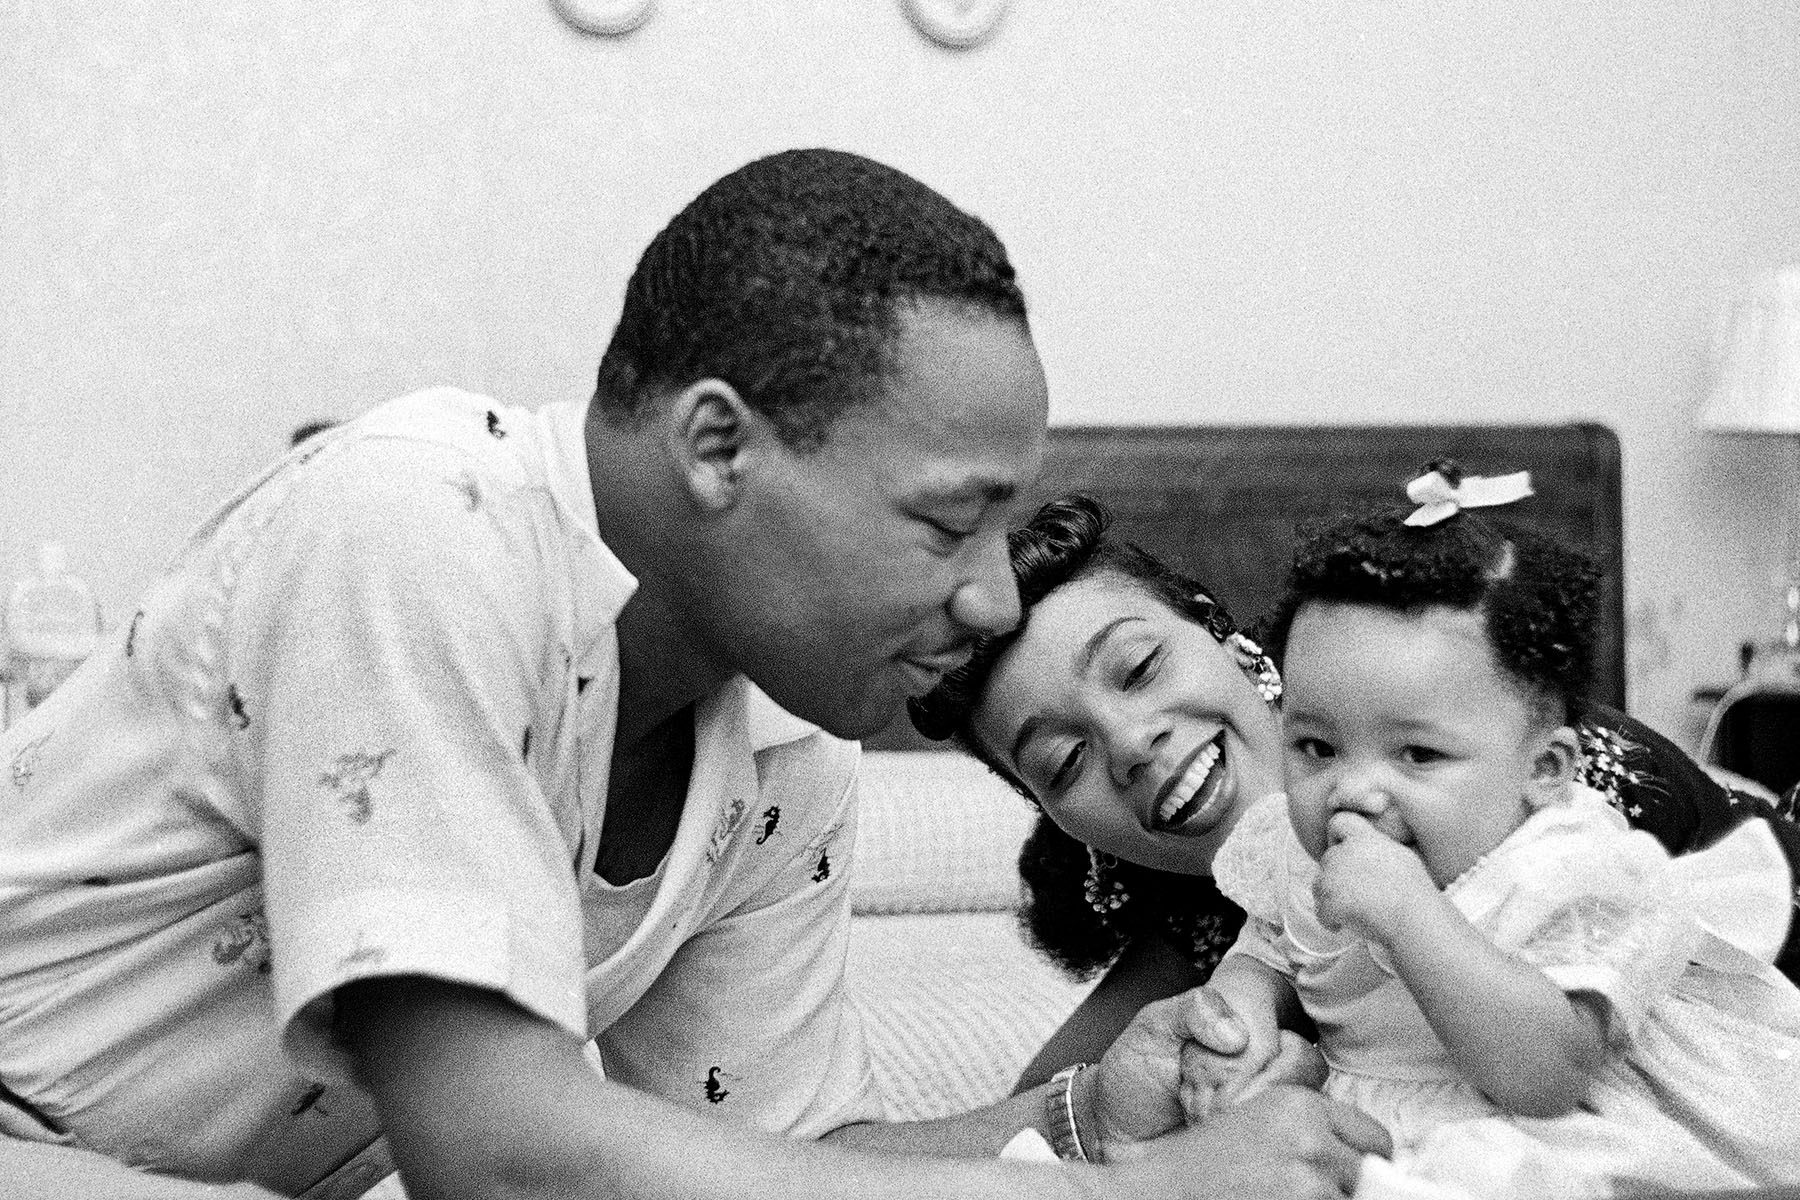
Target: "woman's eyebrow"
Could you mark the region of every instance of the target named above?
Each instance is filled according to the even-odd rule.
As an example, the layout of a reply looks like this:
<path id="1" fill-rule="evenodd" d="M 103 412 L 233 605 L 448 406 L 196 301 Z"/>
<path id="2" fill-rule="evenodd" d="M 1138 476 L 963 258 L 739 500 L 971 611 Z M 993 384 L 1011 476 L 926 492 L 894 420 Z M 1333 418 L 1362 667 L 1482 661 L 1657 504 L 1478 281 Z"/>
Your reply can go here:
<path id="1" fill-rule="evenodd" d="M 1077 655 L 1074 663 L 1077 676 L 1085 676 L 1090 672 L 1093 662 L 1099 651 L 1109 637 L 1121 626 L 1130 623 L 1143 621 L 1142 617 L 1131 615 L 1116 617 L 1091 635 Z"/>

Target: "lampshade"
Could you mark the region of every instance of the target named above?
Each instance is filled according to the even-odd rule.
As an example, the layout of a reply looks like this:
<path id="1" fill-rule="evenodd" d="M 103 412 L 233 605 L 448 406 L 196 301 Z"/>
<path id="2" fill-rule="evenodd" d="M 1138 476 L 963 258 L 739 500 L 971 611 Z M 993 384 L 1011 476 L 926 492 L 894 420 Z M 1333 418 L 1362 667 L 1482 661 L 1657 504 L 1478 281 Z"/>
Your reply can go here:
<path id="1" fill-rule="evenodd" d="M 1714 381 L 1698 422 L 1701 429 L 1718 432 L 1800 435 L 1800 266 L 1792 266 L 1758 275 L 1722 326 L 1716 348 Z"/>

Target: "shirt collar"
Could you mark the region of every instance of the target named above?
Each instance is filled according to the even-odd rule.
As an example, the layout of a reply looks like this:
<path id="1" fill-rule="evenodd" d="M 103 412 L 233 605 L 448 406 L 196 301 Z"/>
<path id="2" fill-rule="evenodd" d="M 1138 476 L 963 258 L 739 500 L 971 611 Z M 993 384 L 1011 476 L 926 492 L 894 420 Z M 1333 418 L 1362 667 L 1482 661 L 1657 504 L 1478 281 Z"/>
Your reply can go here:
<path id="1" fill-rule="evenodd" d="M 583 628 L 596 637 L 602 628 L 611 628 L 637 587 L 637 580 L 600 537 L 587 455 L 585 431 L 589 403 L 544 405 L 537 413 L 544 432 L 543 470 L 559 512 L 578 531 L 586 552 L 574 556 L 576 610 L 583 615 Z"/>

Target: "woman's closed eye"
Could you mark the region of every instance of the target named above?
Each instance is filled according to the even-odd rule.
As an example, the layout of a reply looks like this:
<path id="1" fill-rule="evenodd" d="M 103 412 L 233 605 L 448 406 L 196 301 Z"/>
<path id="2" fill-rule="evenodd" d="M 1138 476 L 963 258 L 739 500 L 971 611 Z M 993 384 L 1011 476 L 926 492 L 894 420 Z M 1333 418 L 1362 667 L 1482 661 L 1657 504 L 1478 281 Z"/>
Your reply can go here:
<path id="1" fill-rule="evenodd" d="M 1124 690 L 1131 690 L 1154 678 L 1163 656 L 1163 648 L 1159 645 L 1141 655 L 1127 661 L 1121 680 L 1121 685 Z"/>
<path id="2" fill-rule="evenodd" d="M 1055 768 L 1049 777 L 1049 790 L 1054 793 L 1062 792 L 1082 769 L 1082 759 L 1087 753 L 1087 743 L 1083 741 L 1073 741 L 1055 762 Z"/>

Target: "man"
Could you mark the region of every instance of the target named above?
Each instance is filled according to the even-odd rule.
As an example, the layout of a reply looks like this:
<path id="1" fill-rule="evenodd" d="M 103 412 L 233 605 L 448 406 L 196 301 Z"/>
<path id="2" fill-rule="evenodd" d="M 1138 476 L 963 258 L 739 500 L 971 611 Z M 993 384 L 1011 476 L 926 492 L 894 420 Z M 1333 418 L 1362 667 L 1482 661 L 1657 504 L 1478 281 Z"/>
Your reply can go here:
<path id="1" fill-rule="evenodd" d="M 802 150 L 753 162 L 709 187 L 652 242 L 633 275 L 591 406 L 524 412 L 448 389 L 408 396 L 307 442 L 208 522 L 119 638 L 0 744 L 14 793 L 0 817 L 0 1073 L 8 1131 L 190 1178 L 253 1180 L 286 1194 L 352 1193 L 393 1154 L 414 1197 L 799 1194 L 1039 1194 L 1048 1189 L 1167 1195 L 1343 1195 L 1379 1134 L 1359 1116 L 1292 1089 L 1173 1138 L 1181 1040 L 1221 1036 L 1199 1000 L 1152 1009 L 1067 1096 L 1077 1130 L 1121 1166 L 1060 1174 L 992 1160 L 1020 1129 L 1053 1127 L 1045 1091 L 928 1126 L 884 1125 L 839 978 L 849 920 L 844 873 L 815 869 L 853 830 L 853 744 L 961 659 L 970 640 L 1018 619 L 1004 533 L 1042 453 L 1046 388 L 1010 263 L 991 230 L 907 176 L 849 154 Z"/>

